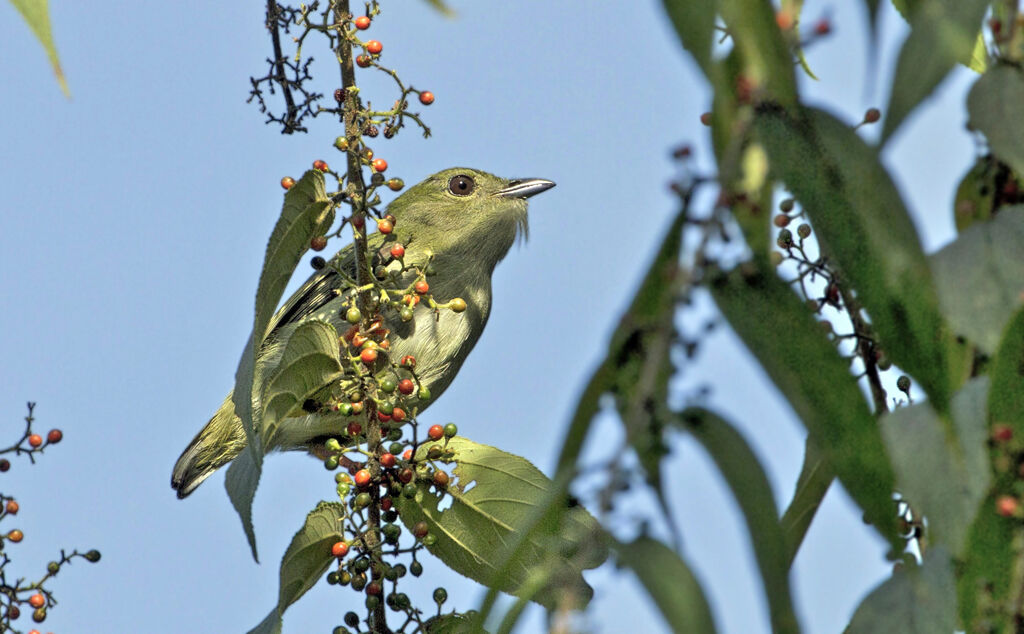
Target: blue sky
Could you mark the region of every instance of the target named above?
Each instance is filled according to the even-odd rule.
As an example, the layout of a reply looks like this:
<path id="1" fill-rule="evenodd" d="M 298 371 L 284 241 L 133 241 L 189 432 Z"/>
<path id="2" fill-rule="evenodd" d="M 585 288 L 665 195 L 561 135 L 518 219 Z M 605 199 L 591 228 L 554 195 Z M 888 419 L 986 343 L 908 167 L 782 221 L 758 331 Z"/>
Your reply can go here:
<path id="1" fill-rule="evenodd" d="M 0 4 L 0 50 L 4 63 L 0 215 L 0 377 L 1 445 L 20 433 L 25 400 L 37 401 L 38 429 L 63 428 L 66 437 L 33 468 L 21 459 L 0 480 L 0 491 L 18 496 L 22 512 L 3 529 L 21 528 L 27 537 L 12 550 L 12 574 L 35 577 L 60 546 L 101 549 L 103 563 L 64 570 L 52 586 L 60 603 L 44 625 L 53 632 L 242 632 L 260 621 L 277 598 L 277 560 L 307 511 L 334 491 L 319 462 L 294 454 L 269 458 L 253 515 L 264 564 L 254 565 L 219 473 L 182 503 L 168 486 L 173 460 L 223 399 L 251 324 L 252 300 L 267 238 L 279 211 L 281 176 L 299 176 L 316 158 L 341 162 L 330 144 L 338 130 L 330 120 L 312 121 L 309 135 L 281 136 L 246 99 L 249 76 L 262 74 L 270 48 L 260 3 L 107 3 L 104 9 L 58 0 L 51 3 L 54 33 L 74 99 L 66 102 L 50 75 L 44 55 L 8 3 Z M 443 168 L 463 164 L 510 177 L 547 177 L 559 185 L 531 202 L 531 239 L 497 268 L 492 321 L 452 387 L 424 416 L 429 423 L 455 421 L 465 436 L 527 457 L 550 473 L 568 414 L 677 207 L 666 187 L 675 172 L 668 151 L 680 142 L 693 142 L 702 165 L 709 166 L 707 130 L 697 120 L 711 102 L 706 87 L 679 47 L 657 1 L 610 7 L 581 1 L 459 2 L 457 20 L 442 19 L 422 2 L 386 3 L 371 33 L 384 43 L 385 61 L 416 87 L 433 91 L 438 101 L 424 111 L 433 139 L 408 132 L 374 147 L 409 184 Z M 767 612 L 736 506 L 699 446 L 678 442 L 665 475 L 686 551 L 707 591 L 721 632 L 766 632 Z M 961 68 L 895 138 L 885 157 L 903 188 L 928 251 L 953 237 L 951 202 L 956 183 L 974 156 L 962 104 L 972 76 Z M 888 574 L 882 543 L 871 535 L 838 486 L 831 491 L 798 557 L 792 581 L 805 632 L 840 632 L 861 597 Z M 780 507 L 789 501 L 804 447 L 799 424 L 731 334 L 719 330 L 683 380 L 712 386 L 714 404 L 739 424 L 768 470 Z M 860 3 L 807 1 L 807 21 L 831 14 L 836 33 L 807 52 L 820 81 L 804 80 L 805 95 L 856 122 L 868 106 L 882 106 L 893 54 L 905 30 L 893 11 L 883 13 L 883 51 L 876 68 L 865 69 L 867 43 Z M 666 630 L 629 575 L 605 569 L 591 576 L 596 602 L 581 624 L 595 631 Z M 321 584 L 285 614 L 285 632 L 330 631 L 354 602 L 352 594 Z M 461 608 L 473 608 L 481 590 L 435 563 L 428 566 L 418 596 L 443 583 Z M 603 421 L 591 438 L 590 455 L 604 455 L 622 440 L 615 421 Z M 362 90 L 384 103 L 394 98 L 388 84 L 361 71 Z M 649 499 L 623 504 L 616 525 L 626 526 L 651 511 Z M 328 94 L 338 75 L 326 51 L 313 50 Z M 521 631 L 542 631 L 541 614 L 535 609 Z"/>

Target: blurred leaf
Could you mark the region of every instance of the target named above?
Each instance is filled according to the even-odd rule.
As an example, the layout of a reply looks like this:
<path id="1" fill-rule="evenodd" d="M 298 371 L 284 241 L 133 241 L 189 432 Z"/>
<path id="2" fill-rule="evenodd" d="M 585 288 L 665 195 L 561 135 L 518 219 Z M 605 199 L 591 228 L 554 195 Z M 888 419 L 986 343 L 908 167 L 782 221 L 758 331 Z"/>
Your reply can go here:
<path id="1" fill-rule="evenodd" d="M 992 153 L 1008 165 L 1017 174 L 1024 175 L 1024 74 L 1019 67 L 999 63 L 979 78 L 968 95 L 967 104 L 971 126 L 985 135 Z"/>
<path id="2" fill-rule="evenodd" d="M 786 105 L 795 105 L 797 101 L 797 88 L 792 55 L 776 23 L 774 6 L 767 0 L 718 0 L 719 10 L 737 50 L 741 51 L 744 78 L 752 83 L 759 91 L 763 91 L 772 99 Z"/>
<path id="3" fill-rule="evenodd" d="M 957 630 L 956 591 L 952 562 L 948 551 L 939 545 L 928 550 L 921 565 L 905 564 L 893 573 L 892 577 L 873 590 L 858 607 L 847 629 L 845 634 L 928 634 L 951 633 Z"/>
<path id="4" fill-rule="evenodd" d="M 980 74 L 987 72 L 988 68 L 988 51 L 983 33 L 980 31 L 976 37 L 970 60 L 966 64 L 970 69 Z"/>
<path id="5" fill-rule="evenodd" d="M 800 418 L 812 437 L 818 442 L 845 488 L 879 530 L 893 545 L 897 545 L 895 507 L 892 501 L 894 478 L 876 422 L 846 362 L 824 334 L 806 306 L 772 270 L 734 271 L 712 279 L 709 287 L 720 310 Z"/>
<path id="6" fill-rule="evenodd" d="M 52 35 L 48 7 L 48 0 L 11 0 L 12 4 L 19 12 L 44 48 L 48 57 L 62 91 L 67 98 L 71 96 L 59 60 Z"/>
<path id="7" fill-rule="evenodd" d="M 783 14 L 788 15 L 792 22 L 792 26 L 788 31 L 784 31 L 784 35 L 789 36 L 797 61 L 806 74 L 813 79 L 818 80 L 815 74 L 811 70 L 807 61 L 804 49 L 801 43 L 800 31 L 803 0 L 781 0 L 779 14 Z"/>
<path id="8" fill-rule="evenodd" d="M 781 518 L 780 523 L 787 543 L 788 563 L 791 567 L 800 546 L 822 501 L 835 478 L 835 473 L 829 465 L 823 452 L 809 435 L 806 442 L 805 457 L 792 500 Z"/>
<path id="9" fill-rule="evenodd" d="M 928 264 L 901 195 L 880 160 L 876 149 L 867 145 L 850 127 L 823 111 L 805 108 L 792 114 L 777 108 L 766 108 L 759 113 L 756 127 L 771 160 L 771 169 L 783 180 L 811 218 L 825 254 L 837 265 L 843 278 L 852 286 L 867 312 L 881 346 L 891 360 L 917 379 L 939 412 L 946 412 L 950 391 L 945 350 L 950 343 L 939 309 Z"/>
<path id="10" fill-rule="evenodd" d="M 958 570 L 957 593 L 962 629 L 968 632 L 986 631 L 997 632 L 1014 632 L 1016 621 L 1011 610 L 992 609 L 993 606 L 1006 606 L 1009 593 L 1013 585 L 1013 569 L 1021 554 L 1019 519 L 1000 516 L 996 511 L 997 494 L 993 492 L 984 501 L 968 533 L 967 547 L 960 560 Z"/>
<path id="11" fill-rule="evenodd" d="M 681 428 L 686 430 L 698 440 L 712 458 L 734 495 L 745 518 L 762 578 L 763 586 L 768 600 L 773 632 L 798 632 L 799 628 L 790 596 L 786 544 L 778 518 L 778 511 L 770 485 L 758 459 L 744 439 L 728 422 L 711 412 L 700 408 L 688 408 L 679 415 L 678 420 Z"/>
<path id="12" fill-rule="evenodd" d="M 466 613 L 455 613 L 445 614 L 427 619 L 425 623 L 427 634 L 468 634 L 475 631 L 473 628 L 477 614 L 473 611 Z"/>
<path id="13" fill-rule="evenodd" d="M 712 52 L 714 40 L 714 24 L 716 12 L 716 0 L 663 0 L 664 7 L 684 47 L 692 56 L 707 78 L 714 84 L 715 69 L 713 65 Z"/>
<path id="14" fill-rule="evenodd" d="M 249 634 L 280 634 L 284 611 L 317 583 L 335 559 L 331 553 L 331 546 L 342 539 L 339 519 L 346 514 L 344 505 L 334 502 L 320 502 L 314 510 L 309 513 L 303 526 L 294 536 L 283 557 L 280 567 L 280 585 L 277 605 L 258 626 L 250 630 Z"/>
<path id="15" fill-rule="evenodd" d="M 524 547 L 510 553 L 510 548 L 530 527 L 529 520 L 542 506 L 555 484 L 526 459 L 457 436 L 449 441 L 439 462 L 455 463 L 454 474 L 456 481 L 449 485 L 445 497 L 450 496 L 451 506 L 441 511 L 439 505 L 443 498 L 423 483 L 413 500 L 400 496 L 394 499 L 402 521 L 409 528 L 423 520 L 437 540 L 428 550 L 452 569 L 483 584 L 517 596 L 523 596 L 522 589 L 536 580 L 536 575 L 544 575 L 543 591 L 527 597 L 553 610 L 568 598 L 582 608 L 589 600 L 593 592 L 583 579 L 581 571 L 598 566 L 608 557 L 600 524 L 581 506 L 556 515 L 556 525 L 546 525 L 531 536 Z M 429 448 L 438 444 L 429 442 L 419 446 L 417 460 L 425 460 Z M 510 554 L 514 558 L 511 566 L 501 567 L 502 558 Z"/>
<path id="16" fill-rule="evenodd" d="M 1012 429 L 1015 438 L 1024 438 L 1024 309 L 1020 309 L 1013 317 L 1006 328 L 1001 342 L 996 352 L 991 368 L 992 389 L 989 394 L 988 406 L 991 419 L 994 423 L 1009 425 Z M 1024 251 L 1017 256 L 1024 257 Z"/>
<path id="17" fill-rule="evenodd" d="M 903 44 L 897 62 L 881 138 L 882 145 L 908 116 L 942 81 L 958 62 L 970 65 L 983 18 L 990 0 L 919 0 L 900 10 L 911 25 L 911 32 Z"/>
<path id="18" fill-rule="evenodd" d="M 968 227 L 978 222 L 991 220 L 993 213 L 997 186 L 995 181 L 997 172 L 998 164 L 990 154 L 979 158 L 963 178 L 957 188 L 954 205 L 954 221 L 958 232 L 962 232 Z"/>
<path id="19" fill-rule="evenodd" d="M 1024 289 L 1024 260 L 1021 256 L 1021 247 L 1024 243 L 1024 204 L 1012 207 L 1003 207 L 992 221 L 972 225 L 956 240 L 930 257 L 942 309 L 953 331 L 977 345 L 982 351 L 990 355 L 995 352 L 1009 318 L 1022 304 Z"/>
<path id="20" fill-rule="evenodd" d="M 952 398 L 952 413 L 956 436 L 952 438 L 947 435 L 945 427 L 928 402 L 899 408 L 881 418 L 881 428 L 897 477 L 897 489 L 919 514 L 927 518 L 929 544 L 942 544 L 956 556 L 963 550 L 968 530 L 989 487 L 990 477 L 986 443 L 988 436 L 985 402 L 989 383 L 986 377 L 974 380 Z"/>
<path id="21" fill-rule="evenodd" d="M 446 17 L 455 17 L 455 12 L 442 0 L 426 0 L 432 7 Z"/>
<path id="22" fill-rule="evenodd" d="M 613 542 L 618 562 L 632 570 L 660 611 L 670 631 L 692 634 L 703 634 L 716 632 L 711 611 L 699 582 L 683 559 L 672 549 L 660 542 L 648 537 L 642 536 L 629 543 Z"/>

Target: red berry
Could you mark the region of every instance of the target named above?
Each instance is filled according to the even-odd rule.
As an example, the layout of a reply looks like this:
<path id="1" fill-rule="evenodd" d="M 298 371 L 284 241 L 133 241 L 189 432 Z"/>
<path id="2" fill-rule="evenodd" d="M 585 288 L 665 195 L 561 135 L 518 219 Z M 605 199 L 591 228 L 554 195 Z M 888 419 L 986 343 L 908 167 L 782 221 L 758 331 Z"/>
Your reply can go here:
<path id="1" fill-rule="evenodd" d="M 354 228 L 358 230 L 362 230 L 365 225 L 365 216 L 355 216 L 350 219 L 350 221 Z"/>
<path id="2" fill-rule="evenodd" d="M 413 535 L 418 538 L 422 538 L 428 534 L 429 528 L 427 522 L 422 521 L 415 523 L 412 529 Z"/>
<path id="3" fill-rule="evenodd" d="M 22 531 L 18 529 L 14 529 L 9 532 L 7 536 L 9 540 L 15 543 L 21 542 L 24 537 Z"/>
<path id="4" fill-rule="evenodd" d="M 362 425 L 358 422 L 350 422 L 347 427 L 347 431 L 349 435 L 354 436 L 359 435 L 362 431 Z"/>
<path id="5" fill-rule="evenodd" d="M 864 123 L 874 123 L 880 120 L 881 114 L 878 108 L 869 108 L 866 112 L 864 118 Z"/>
<path id="6" fill-rule="evenodd" d="M 384 234 L 391 234 L 394 228 L 393 223 L 385 219 L 378 221 L 378 231 Z"/>
<path id="7" fill-rule="evenodd" d="M 332 555 L 337 558 L 341 558 L 345 556 L 349 550 L 349 546 L 344 542 L 339 541 L 333 544 L 331 551 Z"/>
<path id="8" fill-rule="evenodd" d="M 380 463 L 383 467 L 388 468 L 394 467 L 397 461 L 396 457 L 390 453 L 383 453 L 380 458 Z"/>
<path id="9" fill-rule="evenodd" d="M 12 620 L 17 620 L 20 616 L 20 608 L 16 605 L 10 605 L 8 609 L 8 614 Z"/>
<path id="10" fill-rule="evenodd" d="M 435 99 L 435 97 L 433 93 L 429 91 L 422 91 L 419 96 L 419 101 L 424 105 L 429 105 L 433 103 Z"/>
<path id="11" fill-rule="evenodd" d="M 281 179 L 280 183 L 283 189 L 287 190 L 294 186 L 295 180 L 291 177 L 286 176 Z"/>
<path id="12" fill-rule="evenodd" d="M 329 168 L 326 162 L 319 159 L 313 162 L 313 168 L 322 172 L 328 172 Z"/>
<path id="13" fill-rule="evenodd" d="M 310 248 L 315 251 L 321 251 L 325 248 L 327 244 L 327 240 L 326 236 L 316 236 L 310 240 Z"/>
<path id="14" fill-rule="evenodd" d="M 406 418 L 406 413 L 402 408 L 396 407 L 392 410 L 391 417 L 395 422 L 402 422 Z"/>
<path id="15" fill-rule="evenodd" d="M 415 383 L 410 379 L 402 379 L 398 384 L 398 390 L 403 394 L 407 395 L 411 394 L 415 389 Z"/>
<path id="16" fill-rule="evenodd" d="M 354 476 L 354 481 L 357 486 L 361 487 L 365 487 L 370 483 L 371 477 L 370 471 L 366 469 L 360 469 Z"/>
<path id="17" fill-rule="evenodd" d="M 790 217 L 784 214 L 778 214 L 773 218 L 773 222 L 776 227 L 784 228 L 790 223 L 791 219 Z"/>
<path id="18" fill-rule="evenodd" d="M 34 448 L 38 448 L 43 444 L 43 440 L 41 436 L 37 434 L 33 434 L 28 437 L 28 444 Z"/>
<path id="19" fill-rule="evenodd" d="M 433 481 L 436 486 L 440 488 L 446 487 L 449 481 L 449 475 L 445 471 L 439 470 L 434 473 L 433 477 Z"/>
<path id="20" fill-rule="evenodd" d="M 399 471 L 398 478 L 402 483 L 407 484 L 413 480 L 414 474 L 411 468 L 406 468 Z"/>
<path id="21" fill-rule="evenodd" d="M 1012 439 L 1013 433 L 1013 429 L 1009 425 L 1002 423 L 998 423 L 992 426 L 991 436 L 994 441 L 1001 442 L 1007 442 Z"/>
<path id="22" fill-rule="evenodd" d="M 371 19 L 367 16 L 360 16 L 355 19 L 354 23 L 357 28 L 361 30 L 365 30 L 369 28 L 371 24 Z"/>
<path id="23" fill-rule="evenodd" d="M 700 115 L 700 120 L 703 125 L 708 126 L 712 125 L 712 116 L 710 112 L 706 112 Z"/>
<path id="24" fill-rule="evenodd" d="M 404 460 L 408 461 L 412 459 L 413 455 L 412 449 L 411 448 L 404 451 L 402 456 Z"/>
<path id="25" fill-rule="evenodd" d="M 401 366 L 409 368 L 414 368 L 416 364 L 416 360 L 414 356 L 410 355 L 404 355 L 401 360 Z"/>
<path id="26" fill-rule="evenodd" d="M 440 440 L 443 436 L 443 428 L 440 424 L 435 424 L 429 428 L 428 433 L 428 437 L 432 440 Z"/>
<path id="27" fill-rule="evenodd" d="M 794 22 L 792 14 L 788 11 L 777 11 L 775 15 L 776 23 L 781 30 L 788 30 L 793 27 Z"/>
<path id="28" fill-rule="evenodd" d="M 831 26 L 830 22 L 826 19 L 822 19 L 815 24 L 814 31 L 817 35 L 822 36 L 829 34 L 831 31 Z"/>
<path id="29" fill-rule="evenodd" d="M 10 468 L 10 462 L 6 459 L 0 459 L 0 472 L 5 472 L 9 470 Z"/>
<path id="30" fill-rule="evenodd" d="M 381 499 L 381 506 L 382 510 L 387 511 L 391 510 L 393 507 L 393 502 L 390 497 L 386 497 Z M 391 455 L 390 453 L 385 455 Z"/>
<path id="31" fill-rule="evenodd" d="M 46 604 L 45 597 L 41 594 L 37 593 L 30 596 L 27 602 L 34 608 L 39 608 Z"/>
<path id="32" fill-rule="evenodd" d="M 371 165 L 374 171 L 381 173 L 386 172 L 388 165 L 387 161 L 381 158 L 377 158 L 372 161 Z"/>
<path id="33" fill-rule="evenodd" d="M 6 512 L 12 515 L 17 514 L 20 508 L 19 504 L 14 500 L 9 500 L 6 504 Z"/>
<path id="34" fill-rule="evenodd" d="M 374 596 L 379 596 L 382 592 L 382 588 L 380 582 L 376 581 L 371 581 L 366 587 L 365 591 L 367 595 Z"/>
<path id="35" fill-rule="evenodd" d="M 1008 495 L 1004 495 L 997 498 L 996 505 L 996 510 L 999 515 L 1005 517 L 1011 517 L 1015 515 L 1019 506 L 1017 499 Z"/>
<path id="36" fill-rule="evenodd" d="M 417 293 L 423 295 L 429 292 L 429 285 L 425 280 L 420 280 L 415 283 L 414 288 Z"/>
<path id="37" fill-rule="evenodd" d="M 382 43 L 376 40 L 369 40 L 366 44 L 366 50 L 371 54 L 376 55 L 382 52 Z"/>
<path id="38" fill-rule="evenodd" d="M 366 364 L 371 364 L 377 360 L 378 356 L 377 350 L 370 348 L 366 348 L 361 351 L 360 355 L 360 359 Z"/>
<path id="39" fill-rule="evenodd" d="M 51 429 L 47 435 L 47 442 L 51 444 L 55 444 L 60 442 L 63 437 L 62 431 L 59 429 Z"/>
<path id="40" fill-rule="evenodd" d="M 396 244 L 390 248 L 390 252 L 391 256 L 397 259 L 400 259 L 404 257 L 405 251 L 404 246 L 400 244 Z"/>
<path id="41" fill-rule="evenodd" d="M 371 63 L 370 57 L 363 55 L 357 56 L 355 61 L 358 66 L 364 68 L 369 67 Z"/>
<path id="42" fill-rule="evenodd" d="M 390 415 L 378 410 L 377 413 L 377 417 L 380 422 L 387 422 L 391 421 L 392 417 Z"/>
<path id="43" fill-rule="evenodd" d="M 420 297 L 415 295 L 405 295 L 402 301 L 407 305 L 411 307 L 417 305 L 420 301 Z"/>

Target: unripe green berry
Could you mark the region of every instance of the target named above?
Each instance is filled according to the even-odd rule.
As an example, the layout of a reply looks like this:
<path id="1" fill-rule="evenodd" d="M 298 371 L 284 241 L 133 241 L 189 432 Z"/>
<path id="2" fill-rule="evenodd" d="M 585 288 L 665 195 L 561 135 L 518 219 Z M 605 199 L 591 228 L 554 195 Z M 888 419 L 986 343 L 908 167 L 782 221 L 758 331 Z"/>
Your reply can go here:
<path id="1" fill-rule="evenodd" d="M 95 563 L 101 560 L 101 553 L 97 550 L 94 549 L 87 552 L 84 556 L 86 560 L 92 563 Z"/>
<path id="2" fill-rule="evenodd" d="M 335 452 L 340 451 L 341 447 L 340 443 L 337 439 L 332 437 L 328 439 L 325 443 L 325 447 L 328 451 Z"/>
<path id="3" fill-rule="evenodd" d="M 355 499 L 355 505 L 357 509 L 361 509 L 367 507 L 371 502 L 371 498 L 370 493 L 364 492 L 357 495 Z"/>
<path id="4" fill-rule="evenodd" d="M 901 375 L 897 380 L 897 385 L 898 389 L 908 394 L 911 384 L 911 379 L 906 375 Z"/>
<path id="5" fill-rule="evenodd" d="M 358 308 L 353 306 L 346 311 L 345 318 L 348 323 L 355 324 L 359 323 L 362 318 L 361 312 Z"/>
<path id="6" fill-rule="evenodd" d="M 400 309 L 400 318 L 403 322 L 407 322 L 412 320 L 414 316 L 413 309 L 407 306 L 405 306 Z"/>
<path id="7" fill-rule="evenodd" d="M 444 426 L 444 436 L 447 438 L 452 438 L 457 435 L 458 431 L 457 425 L 453 423 L 449 423 Z"/>
<path id="8" fill-rule="evenodd" d="M 423 386 L 418 392 L 418 396 L 419 400 L 424 400 L 422 401 L 430 400 L 431 396 L 432 396 L 430 391 L 427 387 Z"/>
<path id="9" fill-rule="evenodd" d="M 327 457 L 324 461 L 324 466 L 327 470 L 331 471 L 336 470 L 339 464 L 339 461 L 337 456 L 332 455 Z"/>
<path id="10" fill-rule="evenodd" d="M 794 207 L 794 198 L 786 198 L 780 202 L 779 206 L 780 210 L 786 213 L 790 212 Z"/>
<path id="11" fill-rule="evenodd" d="M 423 566 L 418 560 L 411 563 L 409 569 L 410 573 L 415 577 L 421 576 L 423 572 Z"/>
<path id="12" fill-rule="evenodd" d="M 436 536 L 432 534 L 429 534 L 423 537 L 421 541 L 423 545 L 429 547 L 434 545 L 437 540 Z"/>
<path id="13" fill-rule="evenodd" d="M 393 378 L 389 377 L 385 377 L 378 382 L 378 386 L 381 391 L 386 393 L 390 393 L 394 392 L 397 387 L 397 382 Z M 386 412 L 391 410 L 385 410 Z"/>
<path id="14" fill-rule="evenodd" d="M 56 561 L 52 561 L 47 564 L 47 571 L 52 575 L 58 573 L 60 566 Z"/>
<path id="15" fill-rule="evenodd" d="M 445 588 L 439 587 L 434 590 L 433 594 L 433 598 L 434 602 L 440 605 L 446 602 L 448 596 Z"/>
<path id="16" fill-rule="evenodd" d="M 797 229 L 797 233 L 800 238 L 805 239 L 809 237 L 811 233 L 811 229 L 810 225 L 806 223 L 802 223 Z"/>
<path id="17" fill-rule="evenodd" d="M 776 243 L 779 247 L 783 249 L 787 249 L 793 246 L 793 241 L 792 232 L 787 229 L 782 229 L 779 233 L 777 238 Z"/>
<path id="18" fill-rule="evenodd" d="M 344 615 L 344 620 L 347 625 L 351 627 L 357 627 L 359 624 L 359 616 L 355 612 L 349 611 Z"/>
<path id="19" fill-rule="evenodd" d="M 415 484 L 409 483 L 403 486 L 402 492 L 402 496 L 408 499 L 414 498 L 417 492 L 417 488 Z"/>

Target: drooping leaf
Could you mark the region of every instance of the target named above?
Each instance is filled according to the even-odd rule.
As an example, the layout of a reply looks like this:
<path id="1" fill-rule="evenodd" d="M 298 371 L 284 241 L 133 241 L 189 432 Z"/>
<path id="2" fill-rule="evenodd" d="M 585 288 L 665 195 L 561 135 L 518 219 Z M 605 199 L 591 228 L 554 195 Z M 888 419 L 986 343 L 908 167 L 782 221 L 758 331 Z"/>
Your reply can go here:
<path id="1" fill-rule="evenodd" d="M 743 438 L 728 422 L 708 410 L 689 408 L 678 416 L 679 426 L 693 435 L 711 456 L 735 496 L 746 521 L 768 602 L 773 632 L 798 632 L 799 628 L 789 590 L 787 549 L 771 487 L 757 457 Z"/>
<path id="2" fill-rule="evenodd" d="M 928 264 L 900 193 L 879 159 L 877 150 L 866 144 L 850 127 L 823 111 L 812 109 L 787 111 L 766 106 L 757 117 L 757 132 L 769 155 L 772 170 L 786 183 L 812 221 L 824 251 L 856 292 L 889 359 L 915 377 L 938 410 L 945 412 L 951 390 L 946 355 L 950 342 L 941 316 Z"/>
<path id="3" fill-rule="evenodd" d="M 229 465 L 225 478 L 225 488 L 232 504 L 239 516 L 252 554 L 255 561 L 259 562 L 254 529 L 252 521 L 252 505 L 254 497 L 261 475 L 261 468 L 255 463 L 252 452 L 242 451 Z"/>
<path id="4" fill-rule="evenodd" d="M 968 530 L 989 487 L 990 477 L 986 443 L 988 435 L 985 402 L 989 383 L 986 377 L 974 380 L 954 396 L 952 410 L 956 435 L 951 438 L 935 411 L 926 402 L 900 408 L 883 416 L 880 422 L 882 431 L 897 477 L 897 489 L 917 512 L 927 519 L 929 544 L 943 544 L 953 555 L 958 555 L 964 547 Z"/>
<path id="5" fill-rule="evenodd" d="M 793 498 L 783 514 L 780 522 L 787 545 L 788 564 L 791 566 L 816 512 L 835 478 L 835 473 L 829 465 L 824 453 L 809 435 L 806 442 L 804 462 L 797 483 Z"/>
<path id="6" fill-rule="evenodd" d="M 19 12 L 45 50 L 50 62 L 60 87 L 65 96 L 70 97 L 70 93 L 61 67 L 52 34 L 48 8 L 48 0 L 11 0 L 12 4 Z"/>
<path id="7" fill-rule="evenodd" d="M 608 557 L 602 529 L 595 519 L 581 507 L 572 508 L 556 515 L 557 525 L 547 526 L 529 536 L 525 547 L 509 553 L 510 547 L 530 528 L 529 519 L 545 504 L 549 492 L 555 489 L 554 483 L 526 459 L 456 436 L 447 442 L 441 462 L 455 464 L 453 472 L 455 479 L 444 496 L 450 496 L 451 505 L 443 510 L 439 509 L 442 497 L 423 485 L 412 500 L 401 496 L 394 500 L 403 522 L 408 528 L 423 520 L 437 541 L 427 549 L 452 569 L 485 585 L 519 597 L 527 584 L 542 590 L 528 598 L 552 609 L 567 602 L 581 608 L 589 600 L 593 592 L 583 579 L 581 571 L 601 564 Z M 417 460 L 424 460 L 434 443 L 426 443 L 417 450 Z M 513 556 L 512 566 L 501 567 L 504 557 Z M 532 584 L 537 575 L 544 575 L 544 583 L 539 586 Z"/>
<path id="8" fill-rule="evenodd" d="M 642 536 L 629 543 L 613 542 L 617 560 L 634 572 L 659 610 L 670 631 L 697 634 L 708 634 L 716 631 L 711 611 L 699 582 L 683 559 L 673 550 L 664 544 L 651 538 Z"/>
<path id="9" fill-rule="evenodd" d="M 715 73 L 713 68 L 712 51 L 714 39 L 714 24 L 716 12 L 716 0 L 663 0 L 664 7 L 684 47 L 692 56 L 707 78 L 713 82 Z"/>
<path id="10" fill-rule="evenodd" d="M 769 0 L 718 0 L 719 11 L 732 38 L 735 47 L 741 51 L 744 79 L 752 83 L 763 95 L 786 105 L 795 105 L 797 101 L 797 89 L 792 55 L 775 20 L 775 9 Z"/>
<path id="11" fill-rule="evenodd" d="M 845 634 L 879 634 L 890 633 L 911 634 L 927 634 L 950 633 L 957 630 L 956 589 L 952 562 L 948 551 L 940 545 L 927 550 L 921 565 L 906 564 L 893 573 L 892 577 L 873 590 L 858 607 L 847 629 Z"/>
<path id="12" fill-rule="evenodd" d="M 966 338 L 988 354 L 994 353 L 1010 317 L 1021 305 L 1024 288 L 1024 259 L 1020 256 L 1024 238 L 1024 205 L 1000 208 L 994 220 L 970 226 L 953 242 L 932 256 L 930 260 L 943 312 L 954 332 Z"/>
<path id="13" fill-rule="evenodd" d="M 303 526 L 294 536 L 281 561 L 278 604 L 259 625 L 250 630 L 249 634 L 280 634 L 284 611 L 317 583 L 334 559 L 331 552 L 332 545 L 342 539 L 340 520 L 345 514 L 344 506 L 336 502 L 320 502 L 315 509 L 308 514 Z"/>
<path id="14" fill-rule="evenodd" d="M 910 4 L 904 13 L 912 28 L 899 53 L 882 131 L 881 144 L 885 142 L 914 109 L 938 86 L 959 61 L 970 65 L 982 20 L 990 0 L 920 0 Z"/>
<path id="15" fill-rule="evenodd" d="M 819 445 L 845 488 L 883 535 L 897 545 L 895 508 L 891 499 L 894 478 L 876 422 L 848 366 L 828 340 L 806 306 L 772 270 L 762 270 L 737 271 L 711 279 L 710 289 L 718 307 L 779 390 L 784 395 L 811 435 Z"/>
<path id="16" fill-rule="evenodd" d="M 967 104 L 971 125 L 984 134 L 994 155 L 1007 164 L 1019 175 L 1024 175 L 1024 73 L 1019 67 L 1006 64 L 997 64 L 978 79 L 968 95 Z"/>

